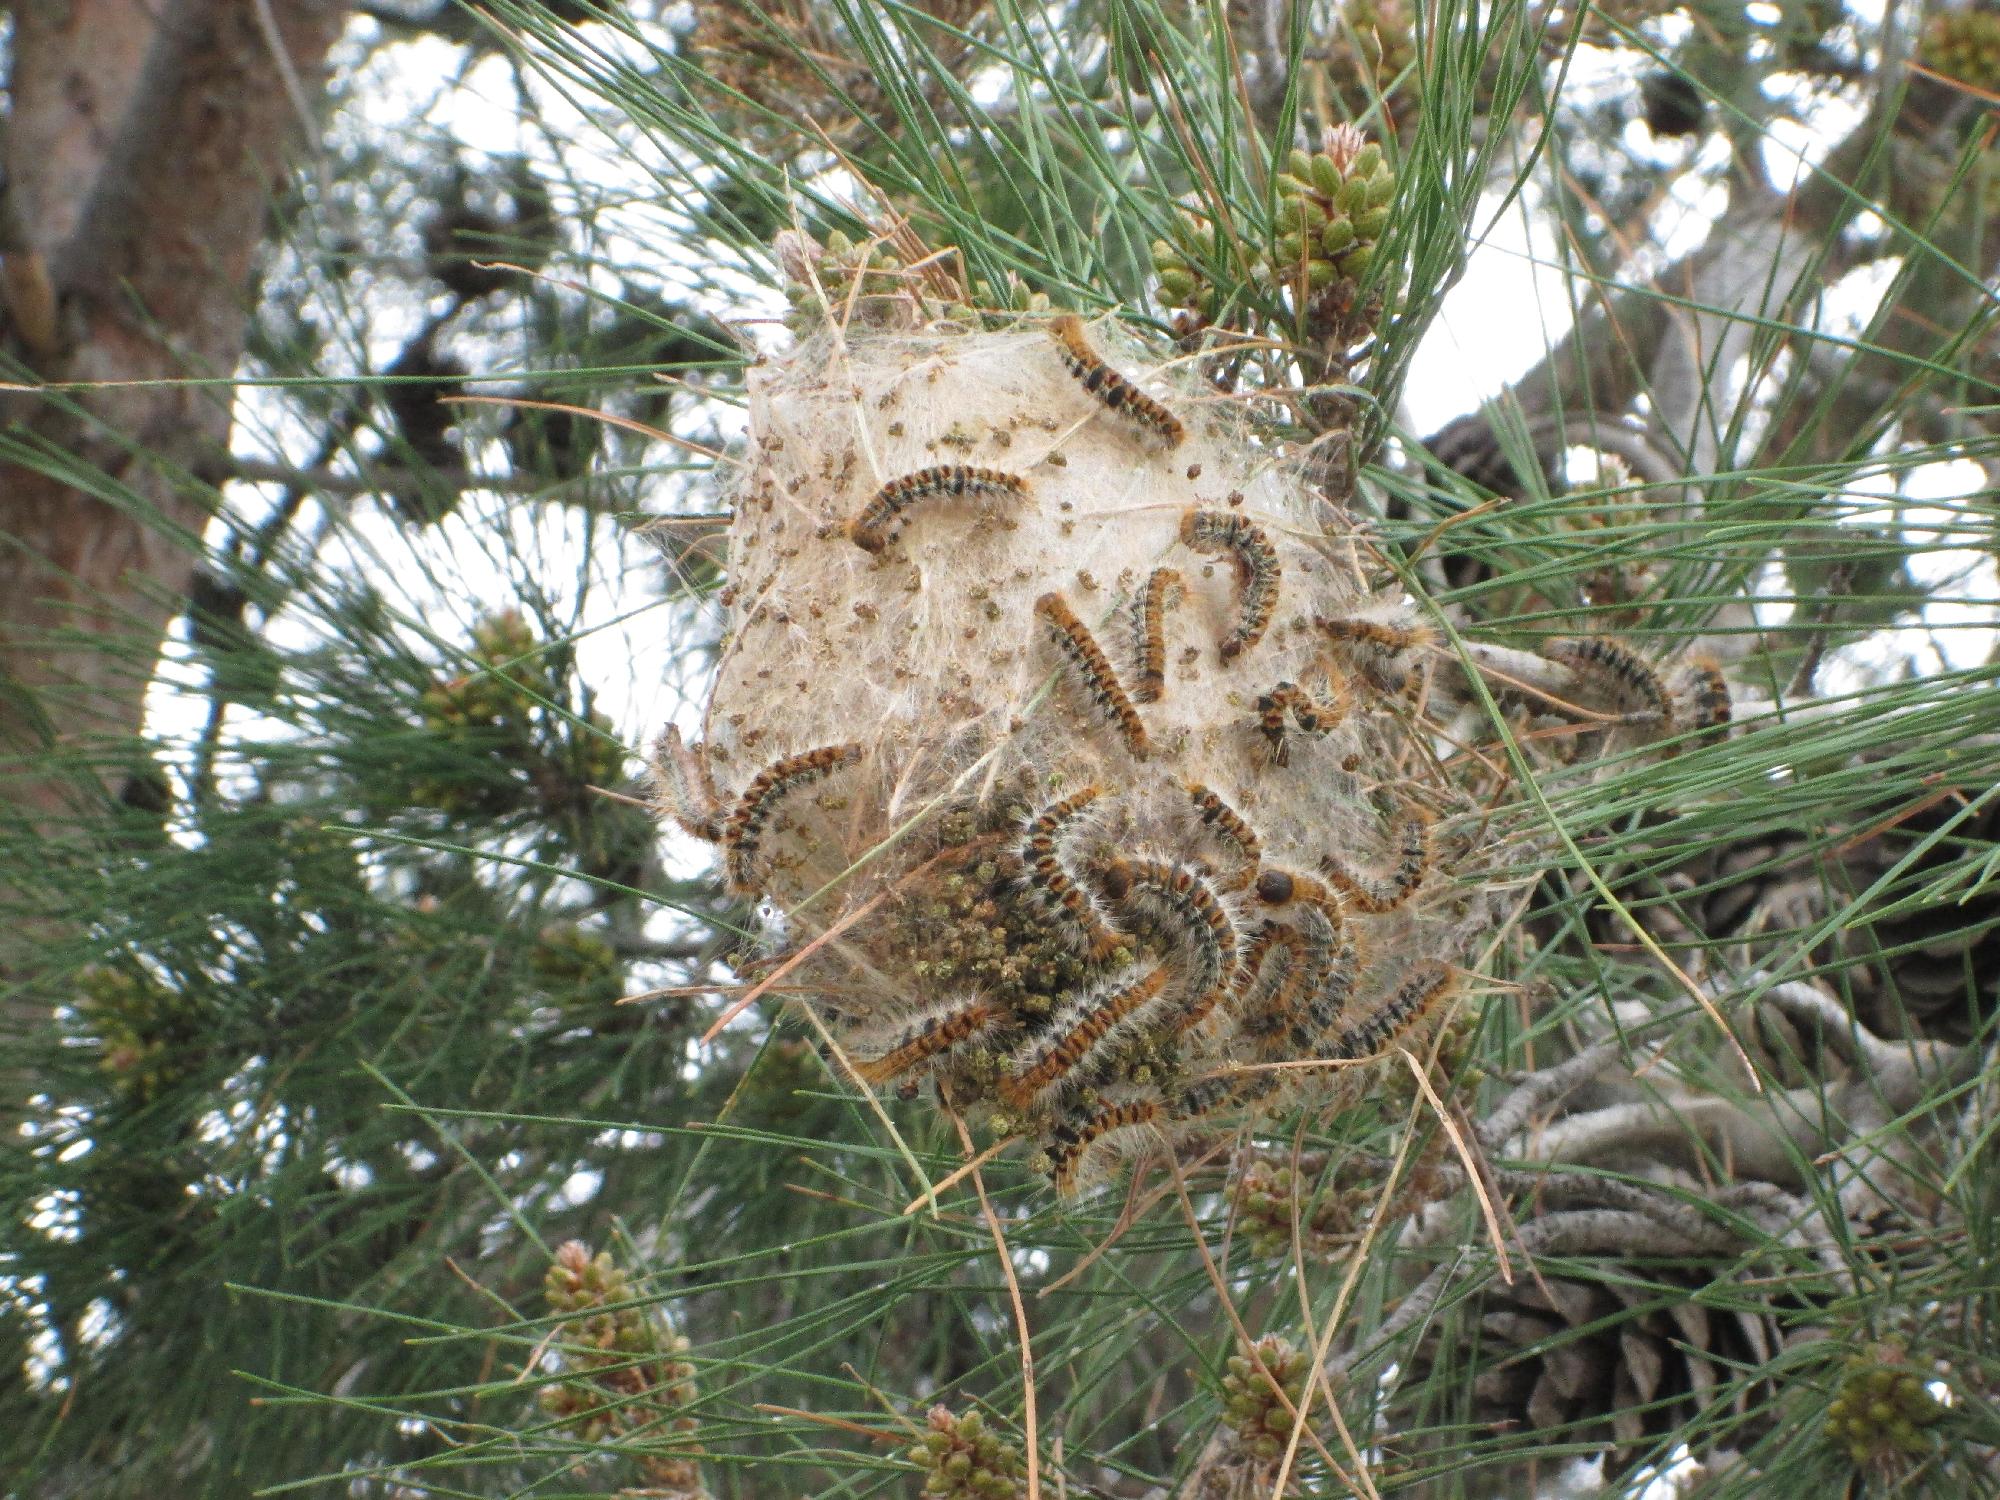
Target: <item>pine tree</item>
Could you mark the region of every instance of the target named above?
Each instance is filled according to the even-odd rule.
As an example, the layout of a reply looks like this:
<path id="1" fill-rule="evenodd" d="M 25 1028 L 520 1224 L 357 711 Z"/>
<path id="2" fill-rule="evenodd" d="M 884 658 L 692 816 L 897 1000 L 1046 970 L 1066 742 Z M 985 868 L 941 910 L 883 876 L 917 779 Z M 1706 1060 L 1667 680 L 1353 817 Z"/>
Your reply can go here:
<path id="1" fill-rule="evenodd" d="M 13 428 L 5 458 L 173 541 L 173 558 L 83 648 L 123 711 L 72 724 L 10 639 L 8 715 L 53 731 L 9 764 L 5 1043 L 27 1119 L 4 1182 L 5 1468 L 21 1494 L 188 1492 L 1122 1495 L 1629 1493 L 1660 1475 L 1699 1495 L 1980 1494 L 2000 1471 L 1994 1315 L 1995 684 L 1985 97 L 1998 88 L 1987 11 L 1335 4 L 706 2 L 686 13 L 633 6 L 374 7 L 337 49 L 324 136 L 273 206 L 223 452 L 194 455 L 76 371 L 85 445 Z M 759 471 L 796 477 L 799 515 L 858 485 L 834 461 L 898 419 L 882 408 L 774 449 L 770 411 L 807 349 L 865 362 L 902 339 L 1013 339 L 1062 382 L 1061 313 L 1133 389 L 1079 423 L 1139 417 L 1130 471 L 1161 474 L 1166 421 L 1309 489 L 1315 527 L 1268 543 L 1287 576 L 1322 542 L 1367 576 L 1383 607 L 1330 623 L 1339 672 L 1218 707 L 1271 775 L 1334 777 L 1335 746 L 1455 792 L 1423 846 L 1408 942 L 1455 938 L 1453 1001 L 1412 1028 L 1346 1026 L 1363 1067 L 1125 1131 L 1095 1190 L 1059 1196 L 1061 1120 L 1005 1107 L 1009 1036 L 1096 971 L 1025 943 L 1006 864 L 950 866 L 903 915 L 825 930 L 804 839 L 872 816 L 863 784 L 738 800 L 754 767 L 715 764 L 704 705 L 808 722 L 815 683 L 744 699 L 749 585 L 810 545 L 748 526 Z M 1197 799 L 1188 811 L 1237 944 L 1303 973 L 1309 879 L 1366 935 L 1367 868 L 1287 869 Z M 1567 308 L 1487 404 L 1423 431 L 1442 340 L 1532 336 L 1515 309 L 1467 307 L 1477 246 L 1517 223 Z M 874 589 L 969 525 L 1008 545 L 1005 484 L 958 475 L 900 491 L 814 539 Z M 1161 631 L 1183 645 L 1217 600 L 1253 600 L 1264 564 L 1239 529 L 1189 520 Z M 1195 949 L 1136 847 L 1077 866 L 1122 942 Z M 898 1034 L 909 1001 L 833 968 L 853 954 L 914 988 L 1005 972 L 1007 1017 Z M 1181 1064 L 1137 997 L 1080 1087 L 1127 1099 Z M 1112 737 L 1156 711 L 1112 695 L 1073 636 L 1056 708 Z M 1033 800 L 1009 789 L 967 802 L 921 852 L 1013 844 Z M 841 856 L 889 886 L 920 867 L 884 827 Z M 1146 764 L 1242 800 L 1158 733 Z M 1311 1059 L 1328 1032 L 1300 1025 L 1258 1059 Z M 1161 692 L 1224 671 L 1162 652 Z M 887 756 L 863 722 L 829 772 Z M 1228 659 L 1290 629 L 1243 614 Z M 1331 837 L 1358 814 L 1319 811 L 1284 838 Z M 856 590 L 819 639 L 893 598 Z M 1029 643 L 1032 618 L 966 621 Z"/>

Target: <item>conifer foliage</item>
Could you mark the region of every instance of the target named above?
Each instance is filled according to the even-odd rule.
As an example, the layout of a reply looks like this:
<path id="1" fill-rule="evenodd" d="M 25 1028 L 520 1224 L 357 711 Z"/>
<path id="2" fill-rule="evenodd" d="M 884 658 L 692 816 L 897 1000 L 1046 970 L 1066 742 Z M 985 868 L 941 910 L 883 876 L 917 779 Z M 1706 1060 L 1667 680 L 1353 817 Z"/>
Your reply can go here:
<path id="1" fill-rule="evenodd" d="M 148 537 L 117 597 L 81 589 L 90 559 L 54 557 L 4 657 L 0 1098 L 0 1416 L 8 1494 L 1056 1496 L 1985 1494 L 2000 1482 L 1994 1025 L 2000 970 L 2000 572 L 1995 572 L 1989 8 L 1172 0 L 402 4 L 360 6 L 327 62 L 283 70 L 286 129 L 317 136 L 276 195 L 234 345 L 178 341 L 155 281 L 121 283 L 203 408 L 202 444 L 117 385 L 102 301 L 35 297 L 66 265 L 15 224 L 5 240 L 9 467 Z M 35 648 L 91 663 L 75 692 L 20 664 Z M 8 151 L 41 96 L 17 79 Z"/>

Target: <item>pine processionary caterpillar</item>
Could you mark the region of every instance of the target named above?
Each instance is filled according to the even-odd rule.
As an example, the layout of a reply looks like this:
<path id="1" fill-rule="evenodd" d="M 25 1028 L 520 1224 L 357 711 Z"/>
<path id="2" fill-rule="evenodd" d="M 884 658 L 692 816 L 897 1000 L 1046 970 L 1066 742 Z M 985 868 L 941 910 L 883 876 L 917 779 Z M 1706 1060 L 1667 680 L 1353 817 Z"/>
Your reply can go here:
<path id="1" fill-rule="evenodd" d="M 1366 913 L 1379 914 L 1400 908 L 1421 887 L 1433 864 L 1432 827 L 1429 816 L 1415 809 L 1408 809 L 1397 822 L 1395 863 L 1387 875 L 1374 875 L 1357 868 L 1335 855 L 1324 855 L 1319 862 L 1328 879 L 1351 905 Z"/>
<path id="2" fill-rule="evenodd" d="M 1287 681 L 1279 683 L 1256 699 L 1255 705 L 1259 718 L 1259 730 L 1268 742 L 1271 762 L 1281 767 L 1289 765 L 1289 745 L 1286 721 L 1288 714 L 1301 733 L 1315 737 L 1328 733 L 1345 719 L 1351 707 L 1351 696 L 1339 680 L 1328 677 L 1328 696 L 1320 700 L 1295 683 Z"/>
<path id="3" fill-rule="evenodd" d="M 764 830 L 780 802 L 794 791 L 860 759 L 861 745 L 849 743 L 822 747 L 781 759 L 760 772 L 739 800 L 723 831 L 730 884 L 740 893 L 751 894 L 757 889 L 756 858 Z"/>
<path id="4" fill-rule="evenodd" d="M 719 843 L 724 835 L 722 814 L 699 747 L 686 746 L 677 726 L 670 724 L 658 739 L 651 762 L 656 781 L 656 799 L 684 832 L 707 843 Z"/>
<path id="5" fill-rule="evenodd" d="M 1311 975 L 1311 987 L 1300 1010 L 1293 1017 L 1291 1039 L 1296 1055 L 1311 1056 L 1326 1038 L 1332 1034 L 1348 1004 L 1360 973 L 1359 951 L 1336 906 L 1312 901 L 1299 903 L 1296 915 L 1304 935 L 1306 963 Z"/>
<path id="6" fill-rule="evenodd" d="M 1653 668 L 1627 646 L 1611 638 L 1602 636 L 1552 640 L 1541 646 L 1542 656 L 1609 683 L 1624 710 L 1654 714 L 1662 726 L 1673 723 L 1672 701 Z"/>
<path id="7" fill-rule="evenodd" d="M 1706 656 L 1697 656 L 1686 662 L 1681 673 L 1682 693 L 1688 704 L 1693 728 L 1704 733 L 1727 728 L 1732 719 L 1733 703 L 1729 685 L 1718 663 Z"/>
<path id="8" fill-rule="evenodd" d="M 870 1085 L 878 1085 L 934 1060 L 952 1048 L 979 1035 L 999 1019 L 999 1012 L 987 1001 L 977 998 L 943 1006 L 906 1027 L 879 1057 L 856 1063 L 856 1073 Z"/>
<path id="9" fill-rule="evenodd" d="M 1267 1071 L 1216 1074 L 1199 1080 L 1188 1086 L 1174 1101 L 1172 1111 L 1174 1119 L 1185 1121 L 1199 1119 L 1226 1109 L 1251 1107 L 1269 1097 L 1280 1086 L 1277 1074 Z"/>
<path id="10" fill-rule="evenodd" d="M 1369 647 L 1393 655 L 1431 645 L 1435 638 L 1431 630 L 1423 625 L 1397 624 L 1363 618 L 1341 618 L 1315 617 L 1315 626 L 1335 642 Z"/>
<path id="11" fill-rule="evenodd" d="M 1169 449 L 1178 446 L 1186 436 L 1183 424 L 1161 403 L 1148 396 L 1103 360 L 1088 342 L 1080 317 L 1065 314 L 1051 322 L 1050 331 L 1057 342 L 1065 365 L 1089 394 L 1114 413 L 1121 413 L 1162 439 Z"/>
<path id="12" fill-rule="evenodd" d="M 1085 955 L 1093 962 L 1107 961 L 1125 940 L 1104 920 L 1091 896 L 1070 877 L 1061 860 L 1059 841 L 1063 828 L 1101 794 L 1101 789 L 1093 785 L 1050 805 L 1029 824 L 1020 852 L 1029 883 L 1052 909 L 1066 917 L 1072 934 L 1080 939 Z"/>
<path id="13" fill-rule="evenodd" d="M 1259 864 L 1262 846 L 1260 838 L 1250 826 L 1220 795 L 1200 782 L 1184 782 L 1184 787 L 1205 827 L 1233 845 L 1241 855 L 1246 867 L 1245 873 L 1237 888 L 1246 883 Z"/>
<path id="14" fill-rule="evenodd" d="M 1109 1038 L 1120 1023 L 1156 998 L 1167 984 L 1167 968 L 1158 965 L 1137 980 L 1092 994 L 1063 1009 L 1055 1023 L 1017 1057 L 1015 1066 L 998 1086 L 1002 1099 L 1017 1109 L 1025 1109 L 1038 1097 L 1061 1085 Z"/>
<path id="15" fill-rule="evenodd" d="M 964 465 L 935 465 L 888 480 L 848 522 L 847 535 L 854 544 L 871 553 L 879 554 L 894 540 L 906 518 L 904 513 L 919 501 L 935 497 L 960 497 L 971 494 L 1004 496 L 1013 500 L 1027 496 L 1030 487 L 1024 478 L 996 469 Z"/>
<path id="16" fill-rule="evenodd" d="M 1367 1016 L 1342 1032 L 1328 1055 L 1335 1060 L 1356 1060 L 1377 1057 L 1424 1020 L 1455 989 L 1456 971 L 1443 962 L 1427 961 L 1409 970 L 1395 990 Z"/>
<path id="17" fill-rule="evenodd" d="M 1041 594 L 1033 609 L 1044 623 L 1052 640 L 1082 682 L 1094 706 L 1118 729 L 1134 759 L 1146 759 L 1150 746 L 1144 723 L 1095 637 L 1056 592 Z"/>
<path id="18" fill-rule="evenodd" d="M 1059 1196 L 1074 1197 L 1081 1183 L 1083 1165 L 1093 1148 L 1106 1137 L 1121 1131 L 1153 1124 L 1161 1117 L 1160 1105 L 1156 1099 L 1137 1099 L 1107 1106 L 1086 1117 L 1066 1121 L 1056 1128 L 1046 1150 L 1052 1164 L 1050 1175 Z"/>
<path id="19" fill-rule="evenodd" d="M 1137 602 L 1135 617 L 1135 654 L 1139 663 L 1133 697 L 1139 703 L 1157 703 L 1164 697 L 1166 652 L 1164 614 L 1169 605 L 1185 595 L 1185 587 L 1180 574 L 1173 568 L 1156 568 L 1150 574 Z"/>
<path id="20" fill-rule="evenodd" d="M 1177 940 L 1188 962 L 1185 987 L 1175 1029 L 1183 1032 L 1202 1022 L 1224 997 L 1234 978 L 1238 949 L 1234 922 L 1202 874 L 1187 866 L 1165 860 L 1117 858 L 1102 867 L 1099 878 L 1106 895 L 1115 902 L 1133 907 L 1149 919 L 1153 929 Z"/>
<path id="21" fill-rule="evenodd" d="M 1237 623 L 1219 646 L 1221 659 L 1227 663 L 1257 644 L 1268 627 L 1278 601 L 1282 572 L 1277 553 L 1263 529 L 1240 515 L 1222 511 L 1191 508 L 1182 516 L 1179 533 L 1181 543 L 1201 553 L 1229 553 L 1235 558 L 1242 594 Z"/>

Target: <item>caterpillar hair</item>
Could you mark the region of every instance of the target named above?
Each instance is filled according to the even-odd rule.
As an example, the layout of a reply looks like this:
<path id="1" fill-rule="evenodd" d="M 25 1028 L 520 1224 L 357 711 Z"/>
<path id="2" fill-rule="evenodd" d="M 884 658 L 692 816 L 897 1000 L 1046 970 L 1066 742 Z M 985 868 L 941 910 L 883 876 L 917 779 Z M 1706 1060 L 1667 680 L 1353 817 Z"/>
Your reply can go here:
<path id="1" fill-rule="evenodd" d="M 1315 626 L 1335 642 L 1349 645 L 1370 647 L 1385 653 L 1394 654 L 1429 646 L 1435 641 L 1434 633 L 1426 625 L 1396 624 L 1358 617 L 1342 618 L 1315 617 Z"/>
<path id="2" fill-rule="evenodd" d="M 1260 863 L 1262 845 L 1258 834 L 1220 795 L 1202 783 L 1190 781 L 1183 784 L 1204 827 L 1233 846 L 1240 855 L 1245 866 L 1244 876 L 1235 884 L 1237 889 L 1249 880 Z"/>
<path id="3" fill-rule="evenodd" d="M 1239 514 L 1191 507 L 1182 517 L 1179 534 L 1182 544 L 1201 553 L 1229 553 L 1235 558 L 1242 595 L 1237 621 L 1218 648 L 1223 661 L 1229 662 L 1261 641 L 1275 611 L 1280 591 L 1281 569 L 1276 551 L 1263 529 Z"/>
<path id="4" fill-rule="evenodd" d="M 1171 568 L 1156 568 L 1150 574 L 1144 588 L 1138 597 L 1134 623 L 1135 655 L 1139 664 L 1132 696 L 1139 703 L 1157 703 L 1163 698 L 1165 689 L 1165 641 L 1164 614 L 1169 605 L 1185 596 L 1185 587 L 1180 574 Z"/>
<path id="5" fill-rule="evenodd" d="M 1359 1060 L 1381 1056 L 1398 1040 L 1417 1026 L 1449 996 L 1455 987 L 1457 972 L 1443 962 L 1427 961 L 1410 968 L 1398 986 L 1367 1015 L 1342 1032 L 1328 1055 L 1337 1060 Z"/>
<path id="6" fill-rule="evenodd" d="M 1279 1088 L 1279 1078 L 1274 1072 L 1261 1070 L 1214 1074 L 1196 1081 L 1183 1090 L 1173 1101 L 1171 1115 L 1178 1121 L 1192 1121 L 1230 1108 L 1246 1108 L 1261 1103 Z"/>
<path id="7" fill-rule="evenodd" d="M 1119 731 L 1134 759 L 1146 759 L 1150 746 L 1144 723 L 1094 636 L 1057 592 L 1041 594 L 1034 605 L 1035 614 L 1042 620 L 1052 640 L 1081 681 L 1092 703 Z"/>
<path id="8" fill-rule="evenodd" d="M 1353 907 L 1370 914 L 1381 914 L 1401 907 L 1421 887 L 1433 864 L 1432 824 L 1429 816 L 1415 809 L 1408 809 L 1397 822 L 1395 861 L 1387 875 L 1375 875 L 1353 866 L 1335 854 L 1321 857 L 1320 864 L 1328 879 Z"/>
<path id="9" fill-rule="evenodd" d="M 1353 995 L 1360 969 L 1359 950 L 1337 907 L 1315 901 L 1301 901 L 1294 912 L 1303 936 L 1303 967 L 1310 972 L 1311 982 L 1302 1005 L 1292 1013 L 1291 1041 L 1296 1055 L 1312 1057 L 1334 1032 Z"/>
<path id="10" fill-rule="evenodd" d="M 855 545 L 878 555 L 895 539 L 906 519 L 905 512 L 920 501 L 935 497 L 960 497 L 973 494 L 1000 495 L 1016 500 L 1029 494 L 1027 480 L 997 469 L 963 465 L 936 465 L 894 478 L 883 485 L 849 521 L 846 534 Z"/>
<path id="11" fill-rule="evenodd" d="M 757 888 L 756 858 L 763 832 L 780 802 L 794 791 L 860 759 L 863 750 L 857 742 L 821 747 L 779 760 L 759 773 L 739 800 L 723 831 L 730 885 L 741 894 L 754 894 Z"/>
<path id="12" fill-rule="evenodd" d="M 1035 1099 L 1065 1084 L 1114 1033 L 1121 1023 L 1159 996 L 1168 976 L 1164 966 L 1156 966 L 1138 980 L 1088 993 L 1063 1009 L 1051 1026 L 1018 1053 L 1009 1073 L 997 1086 L 1002 1099 L 1017 1109 L 1027 1109 Z"/>
<path id="13" fill-rule="evenodd" d="M 700 749 L 684 744 L 678 727 L 670 724 L 658 739 L 651 763 L 656 785 L 655 800 L 684 832 L 707 843 L 720 843 L 724 835 L 722 815 Z"/>
<path id="14" fill-rule="evenodd" d="M 1183 1028 L 1206 1016 L 1233 980 L 1238 950 L 1234 922 L 1203 876 L 1185 865 L 1165 860 L 1115 858 L 1102 867 L 1099 882 L 1106 895 L 1120 905 L 1135 908 L 1150 919 L 1154 927 L 1176 938 L 1189 960 L 1185 1005 L 1180 1023 Z"/>
<path id="15" fill-rule="evenodd" d="M 1688 706 L 1688 716 L 1694 729 L 1706 733 L 1726 730 L 1732 719 L 1733 703 L 1729 685 L 1718 663 L 1706 656 L 1697 656 L 1686 662 L 1679 675 L 1680 695 Z"/>
<path id="16" fill-rule="evenodd" d="M 1294 682 L 1282 681 L 1255 700 L 1260 731 L 1268 743 L 1271 762 L 1279 766 L 1289 766 L 1289 744 L 1286 725 L 1287 715 L 1302 733 L 1316 738 L 1328 733 L 1345 719 L 1351 707 L 1351 696 L 1342 681 L 1328 675 L 1328 697 L 1319 700 Z"/>
<path id="17" fill-rule="evenodd" d="M 1163 440 L 1169 449 L 1178 446 L 1186 436 L 1183 424 L 1161 403 L 1148 396 L 1104 361 L 1090 345 L 1080 319 L 1074 315 L 1064 315 L 1051 322 L 1050 331 L 1057 342 L 1065 365 L 1087 392 L 1113 413 L 1119 413 Z"/>
<path id="18" fill-rule="evenodd" d="M 1106 1106 L 1085 1117 L 1066 1120 L 1056 1128 L 1046 1148 L 1051 1164 L 1050 1176 L 1058 1194 L 1064 1197 L 1074 1197 L 1084 1180 L 1083 1169 L 1093 1149 L 1107 1137 L 1119 1132 L 1156 1123 L 1162 1114 L 1157 1099 L 1143 1098 Z"/>
<path id="19" fill-rule="evenodd" d="M 1551 640 L 1542 646 L 1541 655 L 1609 685 L 1623 710 L 1651 713 L 1662 726 L 1673 724 L 1673 704 L 1654 668 L 1623 643 L 1602 636 Z"/>
<path id="20" fill-rule="evenodd" d="M 1052 804 L 1031 821 L 1019 852 L 1025 871 L 1025 877 L 1050 910 L 1064 919 L 1069 935 L 1077 941 L 1090 962 L 1105 962 L 1115 954 L 1125 939 L 1105 921 L 1093 897 L 1072 878 L 1062 863 L 1059 842 L 1063 828 L 1102 793 L 1093 785 Z"/>
<path id="21" fill-rule="evenodd" d="M 936 1008 L 904 1028 L 878 1056 L 856 1063 L 856 1073 L 870 1085 L 878 1085 L 937 1059 L 956 1046 L 983 1033 L 999 1019 L 999 1010 L 982 998 L 951 1002 Z"/>

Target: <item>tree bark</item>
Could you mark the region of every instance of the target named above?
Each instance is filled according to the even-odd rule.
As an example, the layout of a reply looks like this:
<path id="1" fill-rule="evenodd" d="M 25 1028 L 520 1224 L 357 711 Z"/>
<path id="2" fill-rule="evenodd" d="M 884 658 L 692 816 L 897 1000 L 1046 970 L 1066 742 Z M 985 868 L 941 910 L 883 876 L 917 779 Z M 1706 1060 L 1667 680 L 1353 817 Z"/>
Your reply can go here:
<path id="1" fill-rule="evenodd" d="M 227 443 L 232 405 L 228 388 L 122 384 L 232 375 L 242 354 L 253 297 L 253 264 L 304 124 L 287 79 L 318 99 L 328 52 L 345 19 L 346 0 L 74 0 L 17 9 L 6 142 L 6 342 L 26 387 L 5 397 L 0 455 L 0 774 L 16 849 L 78 836 L 73 816 L 104 800 L 106 779 L 124 770 L 161 640 L 189 582 L 215 491 L 198 477 Z M 25 861 L 0 889 L 1 982 L 0 1047 L 18 1059 L 47 1037 L 51 1000 L 23 988 L 25 948 L 47 936 Z M 20 1120 L 33 1069 L 19 1063 L 0 1082 L 0 1128 Z"/>

